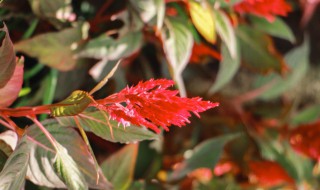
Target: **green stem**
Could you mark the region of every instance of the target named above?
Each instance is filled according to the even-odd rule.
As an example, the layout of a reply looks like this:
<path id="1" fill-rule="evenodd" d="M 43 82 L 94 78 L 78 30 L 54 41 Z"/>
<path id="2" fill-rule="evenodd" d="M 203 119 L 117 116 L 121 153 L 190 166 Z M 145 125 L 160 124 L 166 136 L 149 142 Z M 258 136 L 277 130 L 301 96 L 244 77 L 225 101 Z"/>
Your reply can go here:
<path id="1" fill-rule="evenodd" d="M 23 34 L 22 39 L 28 39 L 34 32 L 38 24 L 39 20 L 38 18 L 37 18 L 33 20 L 30 25 L 26 32 Z"/>
<path id="2" fill-rule="evenodd" d="M 44 65 L 39 63 L 31 69 L 25 72 L 24 75 L 24 80 L 27 80 L 31 78 L 39 72 L 44 68 Z"/>
<path id="3" fill-rule="evenodd" d="M 58 77 L 58 70 L 54 69 L 51 69 L 51 70 L 48 77 L 46 79 L 44 84 L 45 86 L 44 95 L 42 100 L 42 104 L 44 105 L 48 104 L 52 104 L 53 100 L 54 100 L 54 96 L 56 89 Z M 43 114 L 39 116 L 39 120 L 41 121 L 47 118 L 48 116 L 47 114 Z"/>

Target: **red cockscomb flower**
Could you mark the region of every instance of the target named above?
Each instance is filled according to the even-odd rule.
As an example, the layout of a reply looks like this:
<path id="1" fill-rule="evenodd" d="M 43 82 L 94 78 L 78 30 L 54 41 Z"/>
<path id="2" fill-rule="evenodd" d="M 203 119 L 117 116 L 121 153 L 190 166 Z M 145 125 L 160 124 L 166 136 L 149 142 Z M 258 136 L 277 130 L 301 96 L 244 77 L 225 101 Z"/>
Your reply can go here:
<path id="1" fill-rule="evenodd" d="M 287 13 L 291 11 L 291 6 L 283 0 L 244 0 L 240 3 L 235 5 L 234 10 L 239 13 L 242 14 L 247 14 L 247 13 L 255 15 L 266 18 L 269 22 L 275 21 L 274 20 L 276 15 L 283 16 L 287 16 Z"/>
<path id="2" fill-rule="evenodd" d="M 255 182 L 264 187 L 270 187 L 278 185 L 285 183 L 292 184 L 294 183 L 294 181 L 288 174 L 277 162 L 269 161 L 251 161 L 250 163 L 249 161 L 250 175 L 250 179 L 254 182 Z"/>
<path id="3" fill-rule="evenodd" d="M 183 126 L 190 121 L 187 119 L 191 116 L 190 111 L 199 117 L 198 113 L 214 107 L 218 106 L 218 103 L 212 103 L 208 101 L 202 101 L 200 97 L 190 98 L 184 98 L 177 96 L 178 91 L 174 90 L 168 90 L 174 83 L 173 81 L 164 79 L 154 80 L 152 79 L 145 82 L 141 82 L 134 87 L 128 87 L 119 92 L 108 97 L 99 102 L 105 104 L 105 108 L 113 119 L 117 120 L 125 126 L 131 124 L 138 125 L 142 125 L 151 129 L 158 133 L 161 131 L 158 127 L 161 127 L 168 131 L 170 125 Z"/>
<path id="4" fill-rule="evenodd" d="M 290 134 L 290 143 L 293 149 L 298 152 L 308 156 L 317 160 L 320 160 L 320 141 L 319 137 L 320 131 L 320 121 L 314 122 L 316 123 L 302 125 L 297 128 L 293 129 Z"/>

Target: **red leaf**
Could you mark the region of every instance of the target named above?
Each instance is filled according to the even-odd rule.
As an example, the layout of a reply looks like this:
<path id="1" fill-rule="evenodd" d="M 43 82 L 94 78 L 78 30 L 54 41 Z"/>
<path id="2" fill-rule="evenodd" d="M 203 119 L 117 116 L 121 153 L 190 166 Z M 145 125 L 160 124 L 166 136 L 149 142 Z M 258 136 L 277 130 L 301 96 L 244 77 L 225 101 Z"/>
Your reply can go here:
<path id="1" fill-rule="evenodd" d="M 200 44 L 194 43 L 191 57 L 190 58 L 190 62 L 195 63 L 200 63 L 206 56 L 210 56 L 218 60 L 221 60 L 221 55 L 215 50 L 203 44 Z"/>
<path id="2" fill-rule="evenodd" d="M 252 161 L 250 162 L 249 163 L 250 175 L 250 179 L 255 182 L 256 182 L 260 185 L 265 187 L 269 187 L 283 184 L 285 183 L 292 184 L 295 182 L 294 181 L 288 174 L 277 162 L 269 161 Z"/>
<path id="3" fill-rule="evenodd" d="M 8 82 L 4 87 L 0 89 L 0 108 L 3 107 L 7 107 L 11 105 L 15 100 L 17 98 L 22 86 L 23 80 L 23 63 L 24 59 L 22 57 L 19 61 L 17 57 L 17 63 L 18 63 L 16 67 L 12 76 Z"/>
<path id="4" fill-rule="evenodd" d="M 269 21 L 270 22 L 274 21 L 275 17 L 275 16 L 279 15 L 280 16 L 287 16 L 287 13 L 291 11 L 291 9 L 290 5 L 285 2 L 285 0 L 244 0 L 240 3 L 236 5 L 235 4 L 234 10 L 242 14 L 247 14 L 247 13 L 263 17 Z"/>
<path id="5" fill-rule="evenodd" d="M 318 160 L 320 159 L 320 140 L 319 136 L 320 132 L 320 120 L 316 122 L 311 124 L 302 125 L 295 129 L 291 131 L 290 136 L 290 143 L 293 149 L 298 152 Z"/>
<path id="6" fill-rule="evenodd" d="M 184 98 L 177 96 L 178 91 L 174 90 L 169 90 L 167 89 L 175 83 L 173 81 L 164 79 L 154 80 L 152 79 L 145 82 L 141 82 L 134 87 L 128 87 L 117 93 L 106 98 L 98 102 L 104 104 L 111 104 L 104 107 L 105 110 L 110 113 L 111 117 L 122 123 L 125 126 L 132 124 L 148 127 L 158 133 L 160 132 L 159 126 L 168 131 L 170 125 L 175 125 L 180 127 L 185 125 L 189 122 L 188 118 L 191 117 L 190 111 L 199 117 L 198 113 L 214 107 L 218 106 L 218 103 L 212 103 L 208 101 L 202 101 L 200 97 L 190 98 Z"/>
<path id="7" fill-rule="evenodd" d="M 4 87 L 10 79 L 15 69 L 16 64 L 15 63 L 15 53 L 13 47 L 13 45 L 10 38 L 8 30 L 5 24 L 3 22 L 4 27 L 2 28 L 0 28 L 0 34 L 4 32 L 4 38 L 0 38 L 0 88 Z M 1 26 L 1 22 L 0 24 Z"/>

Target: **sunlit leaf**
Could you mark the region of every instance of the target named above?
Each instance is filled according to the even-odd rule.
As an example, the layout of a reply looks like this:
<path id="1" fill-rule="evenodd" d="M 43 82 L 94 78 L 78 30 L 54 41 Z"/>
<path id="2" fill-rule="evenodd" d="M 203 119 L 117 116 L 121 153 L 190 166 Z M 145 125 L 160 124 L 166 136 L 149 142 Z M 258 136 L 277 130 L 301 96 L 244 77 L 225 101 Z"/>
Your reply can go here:
<path id="1" fill-rule="evenodd" d="M 249 16 L 250 20 L 255 28 L 259 30 L 267 33 L 273 36 L 281 38 L 289 41 L 292 43 L 296 42 L 295 41 L 295 37 L 292 31 L 287 25 L 286 23 L 279 18 L 277 16 L 273 22 L 270 22 L 264 18 L 259 17 L 255 16 Z"/>
<path id="2" fill-rule="evenodd" d="M 196 169 L 201 168 L 206 168 L 213 169 L 216 164 L 219 160 L 223 151 L 223 148 L 227 142 L 239 136 L 239 134 L 228 134 L 221 136 L 207 140 L 203 142 L 196 147 L 195 147 L 191 156 L 180 164 L 180 166 L 176 169 L 173 172 L 169 177 L 168 180 L 171 181 L 179 180 L 185 176 L 190 172 Z"/>
<path id="3" fill-rule="evenodd" d="M 117 122 L 118 121 L 113 120 L 105 121 L 109 118 L 108 113 L 104 112 L 107 118 L 99 111 L 94 112 L 83 113 L 76 117 L 78 117 L 81 127 L 86 131 L 90 131 L 104 139 L 112 142 L 129 143 L 136 142 L 136 141 L 156 139 L 158 138 L 158 135 L 142 127 L 134 126 L 133 125 L 124 127 Z M 73 117 L 62 117 L 58 118 L 59 123 L 63 126 L 72 126 L 76 127 L 76 125 Z M 110 126 L 113 132 L 113 136 L 111 135 Z"/>
<path id="4" fill-rule="evenodd" d="M 18 42 L 14 46 L 16 50 L 24 53 L 39 60 L 39 62 L 53 68 L 64 71 L 71 70 L 76 64 L 77 60 L 74 56 L 74 51 L 72 45 L 80 41 L 84 35 L 82 32 L 82 27 L 78 27 L 70 28 L 62 30 L 58 32 L 52 32 L 38 35 L 30 39 Z"/>
<path id="5" fill-rule="evenodd" d="M 263 72 L 274 71 L 274 70 L 280 72 L 284 63 L 282 59 L 277 53 L 273 46 L 271 39 L 260 31 L 256 30 L 244 25 L 239 25 L 236 31 L 240 47 L 241 53 L 241 57 L 246 64 L 248 66 L 253 69 Z"/>
<path id="6" fill-rule="evenodd" d="M 82 174 L 77 165 L 73 159 L 68 153 L 68 152 L 64 147 L 59 144 L 56 144 L 57 150 L 55 161 L 53 165 L 56 172 L 65 183 L 69 190 L 84 190 L 88 189 L 88 187 Z"/>
<path id="7" fill-rule="evenodd" d="M 134 7 L 139 14 L 140 18 L 146 23 L 150 21 L 153 17 L 155 17 L 157 12 L 156 11 L 157 7 L 156 6 L 156 0 L 130 0 L 130 4 Z"/>
<path id="8" fill-rule="evenodd" d="M 214 13 L 216 21 L 216 27 L 217 31 L 224 43 L 228 49 L 232 58 L 234 59 L 238 59 L 237 44 L 236 38 L 233 27 L 230 20 L 227 15 L 223 12 L 219 10 L 215 10 Z"/>
<path id="9" fill-rule="evenodd" d="M 270 99 L 275 98 L 279 96 L 283 93 L 295 86 L 305 75 L 307 71 L 309 66 L 308 67 L 309 44 L 310 43 L 306 42 L 301 46 L 292 50 L 285 55 L 285 61 L 289 66 L 291 68 L 290 73 L 283 77 L 274 74 L 265 77 L 261 76 L 256 80 L 256 86 L 260 86 L 269 82 L 274 81 L 273 86 L 270 88 L 260 96 L 260 98 L 265 99 Z"/>
<path id="10" fill-rule="evenodd" d="M 57 164 L 62 165 L 66 165 L 68 170 L 68 164 L 77 164 L 77 166 L 73 165 L 73 168 L 77 167 L 81 173 L 80 177 L 77 173 L 75 177 L 79 177 L 78 179 L 82 179 L 81 174 L 85 180 L 81 182 L 82 186 L 86 186 L 87 183 L 90 188 L 106 189 L 110 189 L 110 183 L 105 179 L 101 172 L 98 184 L 96 182 L 97 176 L 94 161 L 86 145 L 77 132 L 73 128 L 67 127 L 62 127 L 54 120 L 48 120 L 43 124 L 46 128 L 60 144 L 59 146 L 64 146 L 63 150 L 69 154 L 66 157 L 65 152 L 60 152 L 57 158 L 56 154 L 53 147 L 41 130 L 39 130 L 37 126 L 33 125 L 29 127 L 26 131 L 31 148 L 31 152 L 27 174 L 29 180 L 38 185 L 47 187 L 64 188 L 66 187 L 60 178 L 53 166 L 57 159 L 59 159 Z M 42 144 L 42 146 L 34 142 L 36 141 Z M 68 158 L 64 164 L 64 157 Z M 69 160 L 73 158 L 73 162 Z M 74 172 L 77 172 L 76 168 Z"/>
<path id="11" fill-rule="evenodd" d="M 13 153 L 11 154 L 4 167 L 0 174 L 0 189 L 3 190 L 17 190 L 22 188 L 24 184 L 26 175 L 30 151 L 29 146 L 26 140 L 26 136 L 24 136 L 20 141 L 17 146 Z"/>
<path id="12" fill-rule="evenodd" d="M 189 8 L 190 14 L 192 21 L 199 32 L 206 40 L 212 43 L 215 43 L 216 39 L 215 26 L 215 21 L 212 9 L 210 7 L 208 4 L 202 3 L 200 4 L 194 1 L 189 1 Z"/>
<path id="13" fill-rule="evenodd" d="M 156 24 L 158 31 L 160 31 L 163 25 L 164 20 L 165 16 L 165 1 L 163 0 L 154 0 L 156 4 L 157 8 L 157 20 Z"/>
<path id="14" fill-rule="evenodd" d="M 230 55 L 230 54 L 225 45 L 222 45 L 222 51 L 221 49 L 222 55 L 222 61 L 220 64 L 220 66 L 219 71 L 214 84 L 210 89 L 208 93 L 211 94 L 212 94 L 218 91 L 219 90 L 226 84 L 231 80 L 236 73 L 239 68 L 240 64 L 240 61 L 238 57 L 237 56 L 234 60 Z"/>
<path id="15" fill-rule="evenodd" d="M 186 66 L 191 55 L 193 43 L 193 38 L 191 33 L 188 29 L 182 22 L 178 20 L 170 19 L 165 22 L 167 28 L 163 28 L 162 33 L 162 37 L 164 42 L 163 45 L 164 51 L 173 72 L 173 77 L 179 88 L 180 93 L 181 97 L 186 95 L 184 84 L 181 75 Z"/>
<path id="16" fill-rule="evenodd" d="M 118 60 L 122 58 L 126 57 L 134 53 L 139 50 L 143 41 L 142 34 L 139 30 L 139 32 L 131 32 L 120 38 L 116 40 L 104 34 L 100 36 L 89 41 L 77 55 L 77 56 L 81 57 L 85 57 L 98 59 L 102 59 L 104 58 L 108 60 Z"/>
<path id="17" fill-rule="evenodd" d="M 113 185 L 114 189 L 128 189 L 133 179 L 134 170 L 137 157 L 138 148 L 138 144 L 129 144 L 131 145 L 127 145 L 119 151 L 110 156 L 107 160 L 102 163 L 101 166 L 103 172 L 107 179 L 111 180 L 110 181 Z"/>
<path id="18" fill-rule="evenodd" d="M 52 116 L 57 117 L 74 115 L 78 114 L 85 110 L 88 106 L 93 101 L 91 97 L 87 92 L 79 90 L 75 90 L 77 91 L 72 92 L 70 96 L 69 96 L 64 100 L 58 103 L 57 103 L 50 107 L 51 113 Z"/>
<path id="19" fill-rule="evenodd" d="M 7 83 L 3 88 L 0 88 L 0 107 L 7 107 L 9 106 L 15 101 L 19 94 L 21 87 L 22 89 L 23 77 L 23 66 L 24 68 L 23 61 L 24 61 L 22 57 L 21 59 L 16 62 L 18 62 L 15 68 L 15 70 L 9 81 Z"/>
<path id="20" fill-rule="evenodd" d="M 10 38 L 8 30 L 5 24 L 0 23 L 0 69 L 0 88 L 3 88 L 7 83 L 10 79 L 14 72 L 16 64 L 16 60 L 15 53 L 13 47 L 13 45 Z"/>

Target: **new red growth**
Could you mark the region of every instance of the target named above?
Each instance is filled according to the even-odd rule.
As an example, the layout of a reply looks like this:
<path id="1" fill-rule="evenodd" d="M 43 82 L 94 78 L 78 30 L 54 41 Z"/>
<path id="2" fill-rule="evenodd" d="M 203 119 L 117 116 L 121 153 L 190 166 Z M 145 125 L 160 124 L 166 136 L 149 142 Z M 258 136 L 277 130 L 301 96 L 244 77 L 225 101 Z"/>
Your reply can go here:
<path id="1" fill-rule="evenodd" d="M 202 99 L 198 97 L 192 98 L 184 98 L 177 96 L 178 92 L 179 91 L 167 89 L 175 83 L 171 80 L 164 79 L 154 80 L 152 79 L 145 82 L 141 82 L 134 87 L 128 87 L 119 92 L 97 102 L 105 105 L 103 109 L 107 111 L 113 119 L 117 120 L 125 126 L 131 124 L 148 127 L 158 133 L 160 132 L 159 126 L 167 131 L 169 130 L 168 126 L 175 125 L 180 127 L 189 123 L 190 112 L 194 113 L 195 115 L 199 117 L 199 113 L 214 107 L 218 106 L 218 103 L 214 103 L 207 101 L 202 101 Z"/>

